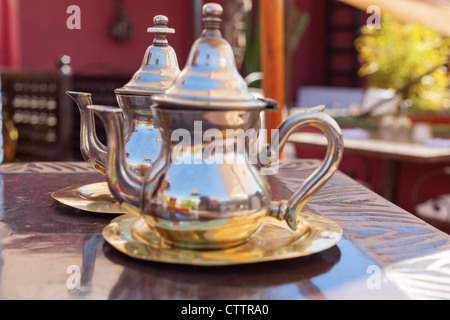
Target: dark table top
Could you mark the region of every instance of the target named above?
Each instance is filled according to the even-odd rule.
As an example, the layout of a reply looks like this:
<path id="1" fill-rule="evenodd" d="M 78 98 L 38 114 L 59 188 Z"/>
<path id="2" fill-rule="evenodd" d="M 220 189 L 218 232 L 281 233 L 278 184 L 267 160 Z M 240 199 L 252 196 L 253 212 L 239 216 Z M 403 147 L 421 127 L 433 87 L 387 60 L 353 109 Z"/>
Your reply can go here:
<path id="1" fill-rule="evenodd" d="M 267 262 L 227 266 L 198 266 L 171 264 L 138 260 L 121 253 L 104 240 L 101 231 L 116 215 L 87 212 L 65 206 L 51 197 L 51 192 L 73 185 L 104 181 L 104 177 L 82 162 L 50 162 L 44 163 L 16 163 L 0 165 L 0 299 L 229 299 L 280 300 L 303 299 L 450 299 L 450 274 L 448 268 L 450 257 L 450 236 L 396 206 L 339 172 L 308 202 L 306 209 L 337 222 L 343 229 L 343 237 L 336 245 L 324 251 L 303 257 Z M 305 177 L 316 168 L 318 161 L 285 160 L 277 175 L 269 177 L 274 199 L 288 198 Z M 69 282 L 78 269 L 81 274 L 81 288 L 72 288 Z"/>

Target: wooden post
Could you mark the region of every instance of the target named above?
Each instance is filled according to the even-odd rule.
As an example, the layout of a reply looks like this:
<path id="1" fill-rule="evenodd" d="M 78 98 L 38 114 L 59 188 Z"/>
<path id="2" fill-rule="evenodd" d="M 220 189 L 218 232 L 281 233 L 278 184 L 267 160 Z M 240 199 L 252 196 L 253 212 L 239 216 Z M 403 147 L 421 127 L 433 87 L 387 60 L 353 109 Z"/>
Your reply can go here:
<path id="1" fill-rule="evenodd" d="M 277 128 L 282 121 L 282 115 L 285 102 L 284 63 L 284 9 L 283 0 L 259 0 L 260 27 L 260 43 L 261 65 L 261 70 L 263 74 L 262 87 L 265 97 L 276 100 L 279 104 L 279 110 L 276 112 L 265 112 L 265 126 L 268 131 L 268 139 L 270 136 L 270 130 Z"/>

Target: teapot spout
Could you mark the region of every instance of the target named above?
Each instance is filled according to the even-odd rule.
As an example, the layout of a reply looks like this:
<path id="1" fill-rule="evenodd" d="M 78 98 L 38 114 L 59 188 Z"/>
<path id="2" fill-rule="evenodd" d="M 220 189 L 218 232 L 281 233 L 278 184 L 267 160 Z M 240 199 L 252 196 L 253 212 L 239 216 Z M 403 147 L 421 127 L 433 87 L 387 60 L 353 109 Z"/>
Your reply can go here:
<path id="1" fill-rule="evenodd" d="M 132 206 L 138 211 L 141 207 L 141 191 L 144 181 L 142 177 L 129 168 L 126 162 L 125 157 L 123 133 L 123 129 L 124 123 L 122 109 L 115 107 L 93 105 L 89 105 L 88 110 L 98 115 L 104 125 L 107 137 L 107 149 L 106 174 L 110 191 L 115 198 L 121 203 L 125 203 Z"/>
<path id="2" fill-rule="evenodd" d="M 76 103 L 80 112 L 80 148 L 83 158 L 96 169 L 105 175 L 105 166 L 107 159 L 107 147 L 101 143 L 98 138 L 96 132 L 94 115 L 93 111 L 88 109 L 88 106 L 93 104 L 90 93 L 71 91 L 67 91 L 66 94 L 72 98 Z"/>

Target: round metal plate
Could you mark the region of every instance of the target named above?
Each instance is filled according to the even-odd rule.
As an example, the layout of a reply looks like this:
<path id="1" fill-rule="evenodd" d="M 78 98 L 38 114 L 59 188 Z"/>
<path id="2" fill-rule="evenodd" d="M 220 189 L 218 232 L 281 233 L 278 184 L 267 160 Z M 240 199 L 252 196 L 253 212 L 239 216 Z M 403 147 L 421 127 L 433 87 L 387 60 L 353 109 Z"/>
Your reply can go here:
<path id="1" fill-rule="evenodd" d="M 101 182 L 85 185 L 78 185 L 65 188 L 52 193 L 52 197 L 58 201 L 68 206 L 85 211 L 102 213 L 121 214 L 128 212 L 122 208 L 120 204 L 112 195 L 106 182 Z"/>
<path id="2" fill-rule="evenodd" d="M 265 222 L 263 227 L 245 243 L 236 247 L 220 250 L 190 250 L 174 247 L 163 241 L 157 233 L 145 223 L 140 216 L 129 214 L 115 218 L 110 224 L 103 229 L 103 235 L 107 242 L 121 252 L 131 257 L 143 260 L 179 264 L 211 266 L 236 265 L 294 258 L 308 255 L 325 250 L 333 246 L 341 239 L 342 233 L 341 227 L 332 221 L 315 214 L 306 212 L 300 214 L 299 230 L 293 232 L 285 223 L 268 218 Z"/>

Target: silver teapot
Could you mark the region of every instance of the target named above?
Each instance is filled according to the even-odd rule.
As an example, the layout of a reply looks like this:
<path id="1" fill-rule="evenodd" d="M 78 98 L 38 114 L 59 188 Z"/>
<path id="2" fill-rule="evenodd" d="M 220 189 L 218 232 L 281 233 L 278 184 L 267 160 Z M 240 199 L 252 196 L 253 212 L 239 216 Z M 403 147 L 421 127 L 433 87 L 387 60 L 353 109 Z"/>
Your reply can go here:
<path id="1" fill-rule="evenodd" d="M 260 113 L 265 110 L 272 111 L 277 108 L 277 103 L 269 99 L 257 99 L 249 91 L 244 81 L 236 69 L 231 46 L 222 38 L 219 28 L 222 11 L 221 5 L 209 3 L 203 6 L 204 28 L 201 36 L 193 45 L 186 65 L 170 88 L 164 94 L 153 97 L 156 104 L 152 106 L 155 124 L 162 134 L 163 144 L 160 155 L 144 177 L 137 175 L 126 165 L 122 138 L 123 123 L 121 110 L 105 106 L 89 106 L 103 121 L 107 130 L 109 164 L 106 169 L 110 191 L 127 210 L 143 216 L 146 223 L 170 245 L 188 249 L 223 249 L 242 244 L 261 228 L 265 219 L 271 217 L 285 221 L 294 231 L 302 221 L 297 216 L 307 201 L 331 176 L 337 168 L 342 156 L 342 135 L 338 124 L 319 107 L 292 115 L 280 124 L 270 143 L 262 148 L 255 147 L 259 135 Z M 311 125 L 322 130 L 328 139 L 328 151 L 321 165 L 299 188 L 289 200 L 273 201 L 265 169 L 276 166 L 281 151 L 290 134 L 305 125 Z"/>
<path id="2" fill-rule="evenodd" d="M 136 72 L 128 83 L 121 88 L 115 89 L 116 98 L 120 107 L 123 111 L 124 122 L 125 128 L 123 138 L 125 142 L 126 163 L 136 172 L 143 176 L 158 156 L 161 146 L 161 136 L 159 131 L 154 129 L 152 113 L 150 107 L 153 102 L 152 97 L 157 94 L 161 94 L 173 83 L 180 71 L 175 52 L 166 39 L 167 34 L 173 34 L 176 30 L 167 27 L 168 18 L 162 15 L 158 15 L 153 18 L 154 27 L 148 28 L 148 32 L 156 34 L 153 42 L 147 49 L 140 68 Z M 80 111 L 80 147 L 83 158 L 101 173 L 105 173 L 105 168 L 107 160 L 107 147 L 100 142 L 96 133 L 94 113 L 86 107 L 93 104 L 91 93 L 68 91 L 67 93 L 76 103 Z"/>

